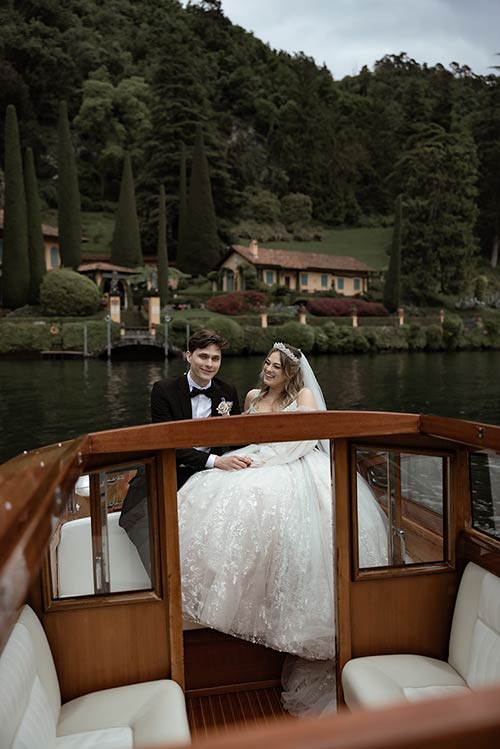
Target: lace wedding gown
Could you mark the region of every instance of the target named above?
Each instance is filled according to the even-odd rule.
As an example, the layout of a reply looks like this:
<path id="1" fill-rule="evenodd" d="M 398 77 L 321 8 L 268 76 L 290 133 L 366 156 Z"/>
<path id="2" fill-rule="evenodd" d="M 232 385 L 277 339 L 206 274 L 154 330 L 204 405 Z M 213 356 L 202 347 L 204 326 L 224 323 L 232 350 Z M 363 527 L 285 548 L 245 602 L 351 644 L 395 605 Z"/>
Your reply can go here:
<path id="1" fill-rule="evenodd" d="M 308 659 L 333 660 L 335 655 L 334 638 L 334 615 L 331 482 L 329 457 L 317 448 L 315 441 L 304 441 L 250 445 L 235 451 L 252 459 L 252 467 L 237 471 L 207 470 L 194 474 L 178 493 L 183 609 L 186 618 L 235 636 Z M 368 566 L 387 563 L 387 534 L 382 515 L 367 486 L 357 480 L 360 494 L 361 564 Z M 298 410 L 294 401 L 285 411 Z"/>

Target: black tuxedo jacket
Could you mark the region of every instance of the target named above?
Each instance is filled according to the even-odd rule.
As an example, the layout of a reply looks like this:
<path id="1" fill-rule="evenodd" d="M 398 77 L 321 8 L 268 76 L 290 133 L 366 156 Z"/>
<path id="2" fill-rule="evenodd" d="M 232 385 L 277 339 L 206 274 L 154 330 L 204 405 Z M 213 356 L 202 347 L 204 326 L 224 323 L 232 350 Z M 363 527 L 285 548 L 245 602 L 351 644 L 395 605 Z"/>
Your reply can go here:
<path id="1" fill-rule="evenodd" d="M 188 419 L 192 419 L 191 399 L 187 375 L 176 378 L 171 378 L 159 381 L 154 384 L 151 395 L 151 416 L 154 423 Z M 218 416 L 217 408 L 223 399 L 233 403 L 230 415 L 241 413 L 237 392 L 234 386 L 228 384 L 215 377 L 212 381 L 214 393 L 210 396 L 212 401 L 212 416 Z M 189 474 L 204 469 L 210 453 L 190 448 L 176 450 L 176 458 L 178 467 L 182 465 L 190 469 Z M 229 447 L 222 448 L 212 447 L 210 452 L 220 454 L 229 449 Z"/>

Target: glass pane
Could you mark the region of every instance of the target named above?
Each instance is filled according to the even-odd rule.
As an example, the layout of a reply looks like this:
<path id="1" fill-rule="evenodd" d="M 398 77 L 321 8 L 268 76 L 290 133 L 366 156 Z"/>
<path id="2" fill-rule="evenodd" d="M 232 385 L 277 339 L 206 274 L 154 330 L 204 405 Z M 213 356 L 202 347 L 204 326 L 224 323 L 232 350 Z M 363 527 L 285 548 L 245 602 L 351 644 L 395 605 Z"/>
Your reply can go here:
<path id="1" fill-rule="evenodd" d="M 500 539 L 500 456 L 496 454 L 488 454 L 479 453 L 470 455 L 470 469 L 473 527 L 494 537 Z"/>
<path id="2" fill-rule="evenodd" d="M 444 532 L 443 513 L 447 474 L 447 457 L 407 453 L 398 451 L 356 450 L 357 478 L 356 486 L 358 517 L 358 545 L 359 567 L 399 566 L 444 560 Z"/>
<path id="3" fill-rule="evenodd" d="M 131 590 L 151 589 L 151 545 L 150 502 L 147 477 L 148 466 L 135 464 L 125 467 L 82 476 L 77 480 L 72 496 L 53 534 L 50 545 L 50 561 L 53 598 L 60 598 L 91 595 Z"/>

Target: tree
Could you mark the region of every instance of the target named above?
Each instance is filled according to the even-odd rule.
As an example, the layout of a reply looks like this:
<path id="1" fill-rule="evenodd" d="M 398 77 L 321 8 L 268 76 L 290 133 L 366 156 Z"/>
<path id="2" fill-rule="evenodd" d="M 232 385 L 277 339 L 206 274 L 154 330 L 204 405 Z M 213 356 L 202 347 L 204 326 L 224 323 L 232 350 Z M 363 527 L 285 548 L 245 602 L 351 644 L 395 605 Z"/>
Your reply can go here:
<path id="1" fill-rule="evenodd" d="M 401 241 L 402 219 L 402 199 L 400 194 L 396 201 L 395 213 L 391 253 L 388 270 L 386 274 L 385 280 L 383 301 L 386 308 L 391 312 L 396 310 L 400 305 L 401 279 Z"/>
<path id="2" fill-rule="evenodd" d="M 440 126 L 433 124 L 423 128 L 409 139 L 407 151 L 398 164 L 399 182 L 403 188 L 403 199 L 405 207 L 405 219 L 402 231 L 402 275 L 406 290 L 418 301 L 441 302 L 437 297 L 441 294 L 455 294 L 461 292 L 469 274 L 476 247 L 473 231 L 477 215 L 476 192 L 477 171 L 474 143 L 466 131 L 448 133 Z"/>
<path id="3" fill-rule="evenodd" d="M 186 231 L 178 249 L 177 258 L 177 265 L 182 271 L 197 275 L 206 275 L 214 266 L 220 257 L 220 244 L 217 231 L 216 218 L 213 203 L 208 165 L 201 126 L 197 126 L 190 181 Z"/>
<path id="4" fill-rule="evenodd" d="M 166 221 L 165 189 L 162 184 L 160 187 L 159 204 L 158 241 L 158 288 L 160 296 L 160 301 L 161 307 L 166 306 L 168 299 L 168 263 L 167 244 Z"/>
<path id="5" fill-rule="evenodd" d="M 16 308 L 24 305 L 28 302 L 29 286 L 29 264 L 26 202 L 19 134 L 16 110 L 13 105 L 9 105 L 6 112 L 5 133 L 5 195 L 3 245 L 2 286 L 2 304 L 6 307 Z"/>
<path id="6" fill-rule="evenodd" d="M 136 208 L 135 193 L 130 154 L 126 153 L 124 158 L 119 200 L 112 240 L 111 263 L 133 267 L 142 265 L 143 261 L 139 228 Z"/>
<path id="7" fill-rule="evenodd" d="M 59 242 L 62 265 L 69 268 L 77 269 L 81 261 L 81 228 L 80 197 L 75 155 L 71 140 L 66 101 L 61 101 L 59 107 L 58 140 L 58 210 Z"/>
<path id="8" fill-rule="evenodd" d="M 186 166 L 186 153 L 185 144 L 181 141 L 181 151 L 179 177 L 179 202 L 178 225 L 178 233 L 177 237 L 179 246 L 185 238 L 187 214 L 187 189 Z"/>
<path id="9" fill-rule="evenodd" d="M 46 272 L 45 254 L 38 187 L 33 152 L 29 147 L 25 153 L 25 185 L 27 209 L 27 224 L 29 269 L 30 279 L 28 300 L 30 304 L 39 304 L 40 285 Z"/>

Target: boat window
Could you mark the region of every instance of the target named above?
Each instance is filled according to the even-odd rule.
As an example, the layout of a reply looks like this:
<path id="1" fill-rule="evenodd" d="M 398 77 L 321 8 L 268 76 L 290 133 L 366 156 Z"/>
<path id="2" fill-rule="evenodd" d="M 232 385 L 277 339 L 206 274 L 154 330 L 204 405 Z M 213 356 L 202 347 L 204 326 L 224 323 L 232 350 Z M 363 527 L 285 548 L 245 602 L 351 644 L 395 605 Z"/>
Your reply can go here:
<path id="1" fill-rule="evenodd" d="M 139 590 L 149 590 L 153 588 L 152 558 L 151 463 L 142 464 L 136 463 L 108 469 L 81 476 L 77 481 L 69 502 L 53 534 L 50 545 L 50 562 L 52 597 L 56 599 Z"/>
<path id="2" fill-rule="evenodd" d="M 446 504 L 449 469 L 449 457 L 444 455 L 423 454 L 396 449 L 374 449 L 356 448 L 355 453 L 355 479 L 353 489 L 356 511 L 354 523 L 358 565 L 359 570 L 377 567 L 404 567 L 417 564 L 447 561 L 446 554 Z"/>
<path id="3" fill-rule="evenodd" d="M 500 455 L 492 453 L 471 453 L 469 461 L 472 505 L 472 523 L 474 528 L 500 540 Z"/>

